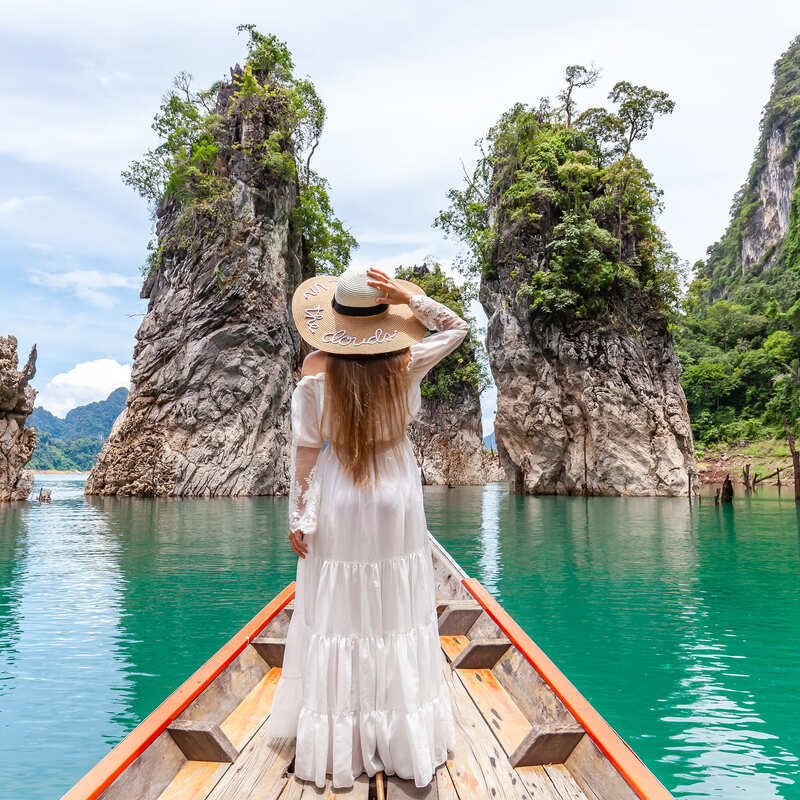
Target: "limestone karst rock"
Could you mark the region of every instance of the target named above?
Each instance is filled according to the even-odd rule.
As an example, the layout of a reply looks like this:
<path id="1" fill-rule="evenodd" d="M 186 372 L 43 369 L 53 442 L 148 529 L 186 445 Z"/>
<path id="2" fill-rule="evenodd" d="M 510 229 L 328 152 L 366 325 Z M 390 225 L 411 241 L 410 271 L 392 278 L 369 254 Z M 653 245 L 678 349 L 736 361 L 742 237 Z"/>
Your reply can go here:
<path id="1" fill-rule="evenodd" d="M 37 391 L 28 383 L 35 376 L 37 351 L 34 344 L 24 368 L 18 371 L 17 338 L 11 335 L 6 337 L 0 336 L 0 501 L 12 501 L 25 500 L 33 489 L 34 480 L 33 473 L 23 468 L 32 457 L 36 442 L 36 434 L 33 428 L 25 428 L 25 421 L 32 412 Z"/>
<path id="2" fill-rule="evenodd" d="M 520 493 L 612 495 L 684 495 L 697 484 L 692 437 L 685 397 L 679 382 L 680 369 L 664 319 L 656 317 L 641 319 L 638 335 L 600 329 L 596 324 L 567 327 L 535 321 L 524 305 L 509 300 L 510 289 L 501 277 L 484 281 L 480 297 L 489 317 L 487 347 L 498 392 L 498 409 L 495 424 L 497 447 L 509 481 Z"/>
<path id="3" fill-rule="evenodd" d="M 740 259 L 742 275 L 754 269 L 761 270 L 773 265 L 779 253 L 778 245 L 782 242 L 789 229 L 790 211 L 796 178 L 798 147 L 797 142 L 792 142 L 785 123 L 773 120 L 765 137 L 764 152 L 764 163 L 756 179 L 755 194 L 756 209 L 747 217 L 741 231 Z"/>
<path id="4" fill-rule="evenodd" d="M 487 314 L 487 351 L 498 394 L 495 434 L 500 460 L 516 493 L 588 495 L 686 495 L 697 486 L 693 441 L 686 399 L 679 378 L 681 370 L 663 312 L 653 298 L 632 285 L 603 312 L 599 303 L 584 314 L 537 309 L 520 289 L 524 274 L 535 291 L 541 277 L 553 274 L 553 245 L 559 227 L 578 237 L 578 214 L 567 216 L 553 197 L 563 200 L 553 186 L 536 194 L 536 214 L 515 216 L 501 200 L 505 185 L 492 187 L 488 215 L 495 226 L 490 268 L 482 272 L 479 298 Z M 636 226 L 624 227 L 616 241 L 614 257 L 622 263 L 638 263 L 637 247 L 646 252 L 646 243 L 637 241 Z M 611 235 L 591 218 L 586 224 L 602 238 Z M 590 247 L 572 240 L 576 253 L 591 254 Z M 597 212 L 601 221 L 611 227 L 618 222 Z M 604 186 L 594 186 L 602 205 Z M 527 177 L 534 182 L 542 177 L 533 172 Z"/>
<path id="5" fill-rule="evenodd" d="M 219 204 L 223 217 L 198 213 L 187 220 L 181 201 L 167 198 L 158 208 L 156 230 L 163 252 L 159 267 L 146 278 L 141 295 L 150 299 L 147 312 L 137 332 L 130 390 L 127 401 L 86 482 L 85 494 L 205 496 L 283 494 L 288 486 L 289 405 L 300 361 L 301 344 L 287 308 L 294 288 L 304 278 L 300 238 L 290 216 L 297 203 L 297 183 L 277 176 L 256 162 L 258 147 L 271 133 L 269 114 L 226 110 L 241 68 L 237 65 L 218 93 L 217 109 L 222 115 L 218 166 L 231 185 L 230 198 Z"/>
<path id="6" fill-rule="evenodd" d="M 409 425 L 408 432 L 425 484 L 446 485 L 473 485 L 505 480 L 505 474 L 496 455 L 485 452 L 482 439 L 482 425 L 480 401 L 476 393 L 465 388 L 452 403 L 423 397 L 419 418 Z"/>

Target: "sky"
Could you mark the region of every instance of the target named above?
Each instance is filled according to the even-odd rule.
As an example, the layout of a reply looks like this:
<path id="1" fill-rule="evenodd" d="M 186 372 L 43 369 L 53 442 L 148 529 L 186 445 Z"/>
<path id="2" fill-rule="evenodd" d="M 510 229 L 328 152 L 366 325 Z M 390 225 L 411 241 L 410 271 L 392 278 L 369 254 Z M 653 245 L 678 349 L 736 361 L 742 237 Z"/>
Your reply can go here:
<path id="1" fill-rule="evenodd" d="M 597 86 L 576 96 L 580 106 L 606 104 L 610 87 L 620 79 L 667 91 L 677 104 L 671 116 L 658 119 L 647 139 L 635 148 L 664 192 L 665 208 L 659 222 L 681 258 L 693 264 L 724 231 L 733 194 L 744 181 L 757 140 L 761 110 L 769 95 L 774 61 L 800 31 L 800 5 L 795 0 L 706 2 L 535 2 L 349 2 L 226 2 L 125 0 L 115 3 L 0 0 L 0 335 L 16 335 L 22 363 L 37 344 L 36 404 L 59 416 L 129 383 L 135 333 L 148 304 L 138 296 L 151 223 L 145 202 L 121 181 L 120 172 L 157 142 L 149 125 L 176 74 L 189 71 L 198 90 L 227 75 L 229 66 L 244 62 L 247 36 L 235 27 L 248 22 L 288 43 L 297 75 L 311 77 L 328 110 L 326 128 L 314 158 L 315 168 L 330 180 L 335 211 L 360 242 L 352 263 L 377 265 L 389 271 L 434 257 L 449 270 L 461 247 L 431 226 L 437 212 L 447 206 L 446 190 L 462 183 L 462 159 L 468 167 L 475 161 L 474 142 L 515 102 L 533 103 L 560 90 L 567 64 L 594 65 L 602 70 Z M 495 402 L 493 387 L 482 398 L 485 433 L 492 431 Z M 472 312 L 483 326 L 487 317 L 477 303 Z"/>

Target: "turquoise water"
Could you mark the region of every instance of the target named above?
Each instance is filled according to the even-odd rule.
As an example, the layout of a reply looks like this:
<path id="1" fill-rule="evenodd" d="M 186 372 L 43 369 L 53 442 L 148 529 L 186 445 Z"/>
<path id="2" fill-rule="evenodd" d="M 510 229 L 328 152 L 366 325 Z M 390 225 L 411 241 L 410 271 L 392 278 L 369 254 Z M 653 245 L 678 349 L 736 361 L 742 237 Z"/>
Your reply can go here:
<path id="1" fill-rule="evenodd" d="M 464 568 L 488 588 L 678 798 L 800 798 L 800 521 L 792 497 L 763 491 L 726 509 L 681 499 L 515 497 L 500 483 L 484 487 L 424 488 L 429 528 Z M 39 475 L 35 484 L 53 489 L 53 504 L 23 503 L 0 508 L 0 798 L 57 798 L 295 576 L 296 559 L 285 535 L 286 498 L 206 499 L 84 498 L 82 475 Z"/>

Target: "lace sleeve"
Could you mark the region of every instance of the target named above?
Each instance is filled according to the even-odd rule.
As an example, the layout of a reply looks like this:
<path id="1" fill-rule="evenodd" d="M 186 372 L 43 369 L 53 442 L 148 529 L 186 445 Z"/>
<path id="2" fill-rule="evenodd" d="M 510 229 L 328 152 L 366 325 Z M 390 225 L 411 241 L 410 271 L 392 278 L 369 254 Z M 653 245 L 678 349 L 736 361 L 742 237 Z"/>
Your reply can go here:
<path id="1" fill-rule="evenodd" d="M 299 381 L 292 395 L 291 406 L 291 428 L 292 436 L 290 462 L 289 531 L 301 531 L 305 534 L 312 534 L 316 531 L 319 496 L 319 482 L 316 478 L 316 464 L 323 445 L 320 432 L 320 412 L 318 400 L 313 383 L 314 378 Z"/>
<path id="2" fill-rule="evenodd" d="M 408 304 L 415 316 L 430 330 L 435 330 L 433 334 L 412 345 L 410 349 L 411 358 L 407 369 L 420 379 L 437 363 L 461 344 L 469 333 L 469 326 L 467 322 L 445 305 L 424 294 L 415 294 L 410 297 Z"/>

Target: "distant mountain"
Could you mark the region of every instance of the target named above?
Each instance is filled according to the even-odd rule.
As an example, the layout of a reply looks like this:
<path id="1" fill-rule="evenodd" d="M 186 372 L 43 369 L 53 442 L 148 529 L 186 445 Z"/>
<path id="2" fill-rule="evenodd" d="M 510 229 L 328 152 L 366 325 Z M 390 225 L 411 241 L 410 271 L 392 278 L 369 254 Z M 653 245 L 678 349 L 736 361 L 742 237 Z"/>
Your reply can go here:
<path id="1" fill-rule="evenodd" d="M 71 409 L 62 420 L 41 407 L 35 407 L 28 421 L 29 426 L 36 428 L 37 432 L 46 432 L 55 437 L 67 440 L 73 440 L 81 438 L 95 438 L 102 441 L 108 436 L 114 421 L 124 407 L 128 392 L 126 388 L 120 387 L 112 392 L 106 400 L 91 403 Z"/>
<path id="2" fill-rule="evenodd" d="M 105 400 L 77 407 L 68 412 L 64 419 L 58 418 L 44 408 L 35 407 L 28 419 L 28 427 L 34 427 L 37 432 L 37 444 L 28 468 L 36 470 L 54 469 L 87 471 L 91 469 L 95 459 L 110 431 L 114 421 L 125 406 L 128 391 L 121 387 L 112 392 Z"/>
<path id="3" fill-rule="evenodd" d="M 484 436 L 483 441 L 485 447 L 493 451 L 496 451 L 496 445 L 495 434 L 493 430 L 492 433 Z"/>

